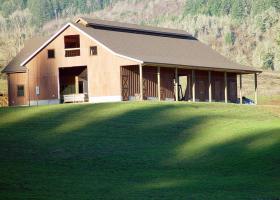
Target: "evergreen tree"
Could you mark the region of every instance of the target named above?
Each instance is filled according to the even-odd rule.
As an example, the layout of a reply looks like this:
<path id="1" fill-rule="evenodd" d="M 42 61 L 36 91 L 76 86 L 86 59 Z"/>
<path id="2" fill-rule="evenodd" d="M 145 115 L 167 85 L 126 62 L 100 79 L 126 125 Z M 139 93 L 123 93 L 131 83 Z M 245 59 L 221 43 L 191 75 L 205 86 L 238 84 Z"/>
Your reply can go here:
<path id="1" fill-rule="evenodd" d="M 239 20 L 243 19 L 246 15 L 246 5 L 244 0 L 235 0 L 232 6 L 232 13 L 231 13 L 233 17 L 234 18 Z"/>
<path id="2" fill-rule="evenodd" d="M 40 26 L 41 25 L 46 22 L 50 20 L 54 17 L 54 12 L 50 1 L 48 0 L 28 0 L 28 2 L 27 6 L 31 12 L 33 16 L 34 20 L 35 23 Z"/>
<path id="3" fill-rule="evenodd" d="M 275 8 L 276 8 L 277 11 L 280 12 L 280 1 L 278 0 L 271 0 L 271 5 Z"/>

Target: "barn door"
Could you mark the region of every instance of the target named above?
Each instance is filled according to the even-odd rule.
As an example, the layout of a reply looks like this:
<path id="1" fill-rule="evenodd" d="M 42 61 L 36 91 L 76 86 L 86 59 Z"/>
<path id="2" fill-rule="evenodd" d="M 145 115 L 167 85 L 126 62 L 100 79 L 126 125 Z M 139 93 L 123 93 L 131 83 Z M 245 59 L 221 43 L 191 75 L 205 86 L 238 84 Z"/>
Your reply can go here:
<path id="1" fill-rule="evenodd" d="M 129 79 L 128 75 L 122 75 L 122 95 L 123 101 L 128 101 L 129 99 Z"/>

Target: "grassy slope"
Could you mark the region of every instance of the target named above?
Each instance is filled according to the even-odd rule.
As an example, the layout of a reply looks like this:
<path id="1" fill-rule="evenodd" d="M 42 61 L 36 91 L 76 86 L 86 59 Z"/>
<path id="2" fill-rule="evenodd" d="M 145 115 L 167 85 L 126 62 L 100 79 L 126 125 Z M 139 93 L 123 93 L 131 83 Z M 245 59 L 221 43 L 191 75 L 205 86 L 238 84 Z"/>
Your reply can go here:
<path id="1" fill-rule="evenodd" d="M 212 200 L 223 199 L 273 199 L 280 196 L 280 162 L 279 158 L 280 152 L 280 110 L 272 109 L 275 113 L 271 112 L 267 107 L 261 107 L 215 104 L 159 103 L 119 103 L 115 104 L 81 105 L 62 105 L 41 107 L 0 109 L 0 189 L 0 199 L 157 199 L 207 199 Z"/>

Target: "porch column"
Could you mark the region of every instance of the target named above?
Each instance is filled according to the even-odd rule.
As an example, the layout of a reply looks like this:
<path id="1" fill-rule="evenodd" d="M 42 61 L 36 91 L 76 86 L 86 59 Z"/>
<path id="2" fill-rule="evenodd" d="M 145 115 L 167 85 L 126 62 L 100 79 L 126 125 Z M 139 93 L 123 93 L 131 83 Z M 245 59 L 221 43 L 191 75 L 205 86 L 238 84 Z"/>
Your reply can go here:
<path id="1" fill-rule="evenodd" d="M 257 106 L 258 102 L 258 74 L 256 73 L 254 74 L 255 84 L 255 103 Z"/>
<path id="2" fill-rule="evenodd" d="M 195 78 L 195 70 L 192 70 L 192 91 L 193 101 L 194 103 L 196 98 L 194 97 L 196 97 L 195 90 L 195 85 L 196 87 L 195 81 L 196 83 Z"/>
<path id="3" fill-rule="evenodd" d="M 161 87 L 160 80 L 161 82 L 160 77 L 160 67 L 157 67 L 157 83 L 158 89 L 157 87 L 158 91 L 158 100 L 161 101 Z"/>
<path id="4" fill-rule="evenodd" d="M 139 77 L 140 83 L 140 99 L 142 102 L 143 98 L 143 77 L 142 68 L 142 64 L 140 64 L 139 67 L 139 71 L 140 79 Z"/>
<path id="5" fill-rule="evenodd" d="M 75 76 L 75 93 L 78 94 L 79 94 L 79 77 L 77 76 Z"/>
<path id="6" fill-rule="evenodd" d="M 208 71 L 208 75 L 209 87 L 209 102 L 212 102 L 212 86 L 211 75 L 211 71 Z"/>
<path id="7" fill-rule="evenodd" d="M 227 79 L 227 72 L 224 72 L 224 80 L 225 86 L 224 90 L 225 96 L 225 103 L 228 103 L 228 92 Z"/>
<path id="8" fill-rule="evenodd" d="M 175 101 L 178 101 L 178 69 L 176 66 L 175 71 Z"/>
<path id="9" fill-rule="evenodd" d="M 240 85 L 239 92 L 240 100 L 240 104 L 243 104 L 242 99 L 243 94 L 242 93 L 242 74 L 240 74 L 239 77 L 240 78 L 239 83 L 240 81 L 239 87 Z"/>

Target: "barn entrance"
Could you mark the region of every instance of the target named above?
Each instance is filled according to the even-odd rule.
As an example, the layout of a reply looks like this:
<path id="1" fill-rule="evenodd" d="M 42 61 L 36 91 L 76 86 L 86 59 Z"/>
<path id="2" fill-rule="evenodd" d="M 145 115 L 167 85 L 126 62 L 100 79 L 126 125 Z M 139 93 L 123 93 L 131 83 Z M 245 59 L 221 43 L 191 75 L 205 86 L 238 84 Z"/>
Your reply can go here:
<path id="1" fill-rule="evenodd" d="M 178 72 L 178 100 L 183 101 L 190 101 L 192 98 L 192 93 L 191 82 L 192 84 L 191 75 L 191 71 L 189 70 L 183 69 L 179 69 Z"/>
<path id="2" fill-rule="evenodd" d="M 59 78 L 60 92 L 60 96 L 61 102 L 65 103 L 76 102 L 83 102 L 87 101 L 88 97 L 88 78 L 87 67 L 85 66 L 79 66 L 77 67 L 65 67 L 59 68 Z"/>

